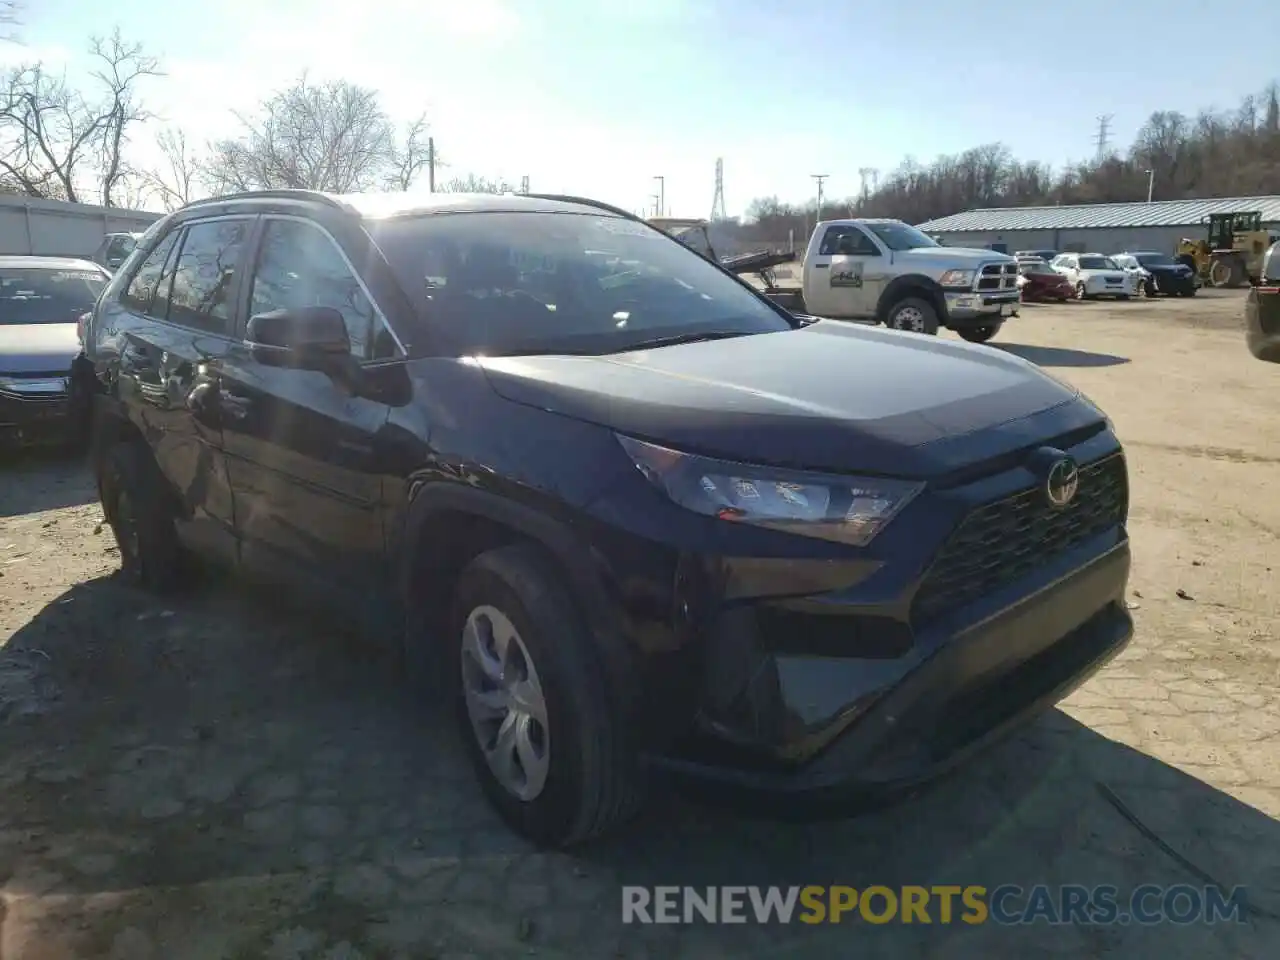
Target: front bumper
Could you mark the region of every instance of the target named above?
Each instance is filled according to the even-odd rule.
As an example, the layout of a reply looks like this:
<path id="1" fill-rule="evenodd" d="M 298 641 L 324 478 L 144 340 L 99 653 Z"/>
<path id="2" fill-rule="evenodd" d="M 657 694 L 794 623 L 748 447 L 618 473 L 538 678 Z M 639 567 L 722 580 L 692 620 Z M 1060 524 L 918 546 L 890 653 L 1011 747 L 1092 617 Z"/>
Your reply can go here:
<path id="1" fill-rule="evenodd" d="M 1164 294 L 1184 294 L 1196 290 L 1196 279 L 1194 275 L 1189 275 L 1182 277 L 1167 275 L 1155 274 L 1153 278 L 1157 292 Z"/>
<path id="2" fill-rule="evenodd" d="M 81 436 L 84 419 L 80 414 L 83 402 L 80 391 L 71 389 L 69 379 L 62 380 L 61 385 L 50 378 L 32 383 L 39 383 L 39 389 L 29 388 L 29 384 L 19 383 L 13 387 L 0 387 L 0 447 L 21 448 L 32 446 L 57 445 L 76 441 Z"/>
<path id="3" fill-rule="evenodd" d="M 744 754 L 727 763 L 712 762 L 709 752 L 653 758 L 654 769 L 689 788 L 714 795 L 718 801 L 782 816 L 840 814 L 894 800 L 949 772 L 1066 697 L 1127 645 L 1134 628 L 1123 599 L 1131 557 L 1124 541 L 1085 566 L 946 638 L 930 657 L 909 667 L 904 675 L 862 695 L 870 703 L 848 720 L 835 738 L 812 761 L 797 765 L 750 763 Z M 809 684 L 822 672 L 825 686 L 866 684 L 864 661 L 822 658 L 810 665 Z"/>
<path id="4" fill-rule="evenodd" d="M 1131 281 L 1126 281 L 1119 284 L 1108 284 L 1101 280 L 1087 281 L 1085 287 L 1088 297 L 1108 297 L 1131 296 L 1135 295 L 1135 284 Z"/>
<path id="5" fill-rule="evenodd" d="M 978 325 L 983 325 L 1009 318 L 1017 315 L 1020 297 L 1018 291 L 1015 289 L 996 293 L 974 292 L 945 292 L 948 321 Z"/>

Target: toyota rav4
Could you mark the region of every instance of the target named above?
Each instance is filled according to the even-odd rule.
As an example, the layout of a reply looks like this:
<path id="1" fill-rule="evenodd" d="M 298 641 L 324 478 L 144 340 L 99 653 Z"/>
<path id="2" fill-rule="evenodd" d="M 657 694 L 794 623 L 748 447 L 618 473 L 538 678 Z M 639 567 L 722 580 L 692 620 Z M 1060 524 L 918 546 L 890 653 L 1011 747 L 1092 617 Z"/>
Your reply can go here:
<path id="1" fill-rule="evenodd" d="M 449 704 L 488 798 L 512 826 L 542 845 L 565 846 L 623 823 L 654 779 L 681 779 L 785 811 L 841 811 L 917 788 L 1062 698 L 1127 643 L 1133 627 L 1123 599 L 1129 568 L 1126 460 L 1106 416 L 1075 390 L 1001 350 L 787 314 L 722 268 L 633 216 L 590 200 L 545 196 L 331 196 L 286 190 L 202 201 L 159 220 L 110 283 L 87 324 L 83 362 L 93 378 L 95 476 L 127 577 L 154 590 L 174 589 L 199 557 L 302 592 L 399 646 L 415 690 Z"/>

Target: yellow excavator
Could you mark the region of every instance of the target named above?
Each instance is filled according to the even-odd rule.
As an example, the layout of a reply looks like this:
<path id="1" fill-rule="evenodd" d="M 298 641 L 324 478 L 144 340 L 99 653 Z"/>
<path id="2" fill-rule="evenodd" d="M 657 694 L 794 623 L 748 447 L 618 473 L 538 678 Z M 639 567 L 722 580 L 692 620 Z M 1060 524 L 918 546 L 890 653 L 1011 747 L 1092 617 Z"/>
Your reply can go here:
<path id="1" fill-rule="evenodd" d="M 1207 225 L 1206 237 L 1202 239 L 1184 238 L 1179 242 L 1175 258 L 1190 267 L 1209 285 L 1233 288 L 1256 283 L 1260 275 L 1263 255 L 1270 245 L 1280 239 L 1280 235 L 1263 228 L 1261 211 L 1210 214 L 1204 221 Z"/>

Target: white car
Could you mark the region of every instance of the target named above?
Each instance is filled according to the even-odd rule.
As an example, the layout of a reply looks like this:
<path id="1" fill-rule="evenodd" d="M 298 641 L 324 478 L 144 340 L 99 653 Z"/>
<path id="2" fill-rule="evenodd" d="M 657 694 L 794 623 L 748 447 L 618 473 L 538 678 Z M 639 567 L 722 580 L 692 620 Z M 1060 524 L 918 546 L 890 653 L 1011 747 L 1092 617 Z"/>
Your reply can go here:
<path id="1" fill-rule="evenodd" d="M 1111 258 L 1099 254 L 1081 253 L 1060 254 L 1050 265 L 1057 271 L 1065 275 L 1075 288 L 1077 298 L 1081 300 L 1105 297 L 1127 300 L 1136 292 L 1135 280 Z"/>
<path id="2" fill-rule="evenodd" d="M 1131 277 L 1135 294 L 1140 291 L 1147 291 L 1149 295 L 1153 295 L 1153 291 L 1148 291 L 1148 286 L 1152 280 L 1152 275 L 1140 262 L 1137 257 L 1131 254 L 1119 254 L 1109 257 Z"/>

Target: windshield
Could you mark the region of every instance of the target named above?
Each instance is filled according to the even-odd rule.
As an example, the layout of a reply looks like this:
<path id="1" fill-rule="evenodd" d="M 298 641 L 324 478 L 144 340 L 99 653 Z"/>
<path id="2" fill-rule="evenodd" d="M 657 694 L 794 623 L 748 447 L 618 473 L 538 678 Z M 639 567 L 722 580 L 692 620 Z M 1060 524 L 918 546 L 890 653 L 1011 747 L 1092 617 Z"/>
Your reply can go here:
<path id="1" fill-rule="evenodd" d="M 0 324 L 13 325 L 44 323 L 74 323 L 80 315 L 92 310 L 98 296 L 106 284 L 107 278 L 97 271 L 81 270 L 63 270 L 43 268 L 0 269 Z"/>
<path id="2" fill-rule="evenodd" d="M 1057 272 L 1046 263 L 1039 261 L 1029 261 L 1021 264 L 1021 269 L 1024 274 L 1030 274 L 1058 276 Z"/>
<path id="3" fill-rule="evenodd" d="M 1169 255 L 1154 253 L 1156 254 L 1142 254 L 1135 256 L 1139 263 L 1144 266 L 1165 266 L 1174 265 L 1176 262 Z"/>
<path id="4" fill-rule="evenodd" d="M 877 236 L 884 245 L 893 251 L 903 251 L 916 248 L 938 247 L 938 243 L 922 232 L 904 223 L 896 222 L 870 222 L 863 225 Z"/>
<path id="5" fill-rule="evenodd" d="M 1090 257 L 1085 257 L 1081 256 L 1079 260 L 1079 268 L 1085 270 L 1117 270 L 1121 268 L 1110 258 L 1098 256 Z"/>
<path id="6" fill-rule="evenodd" d="M 397 218 L 369 224 L 369 230 L 436 339 L 455 355 L 542 353 L 604 354 L 632 349 L 656 338 L 755 334 L 793 329 L 783 315 L 698 254 L 653 227 L 615 216 L 556 212 L 503 212 Z"/>

